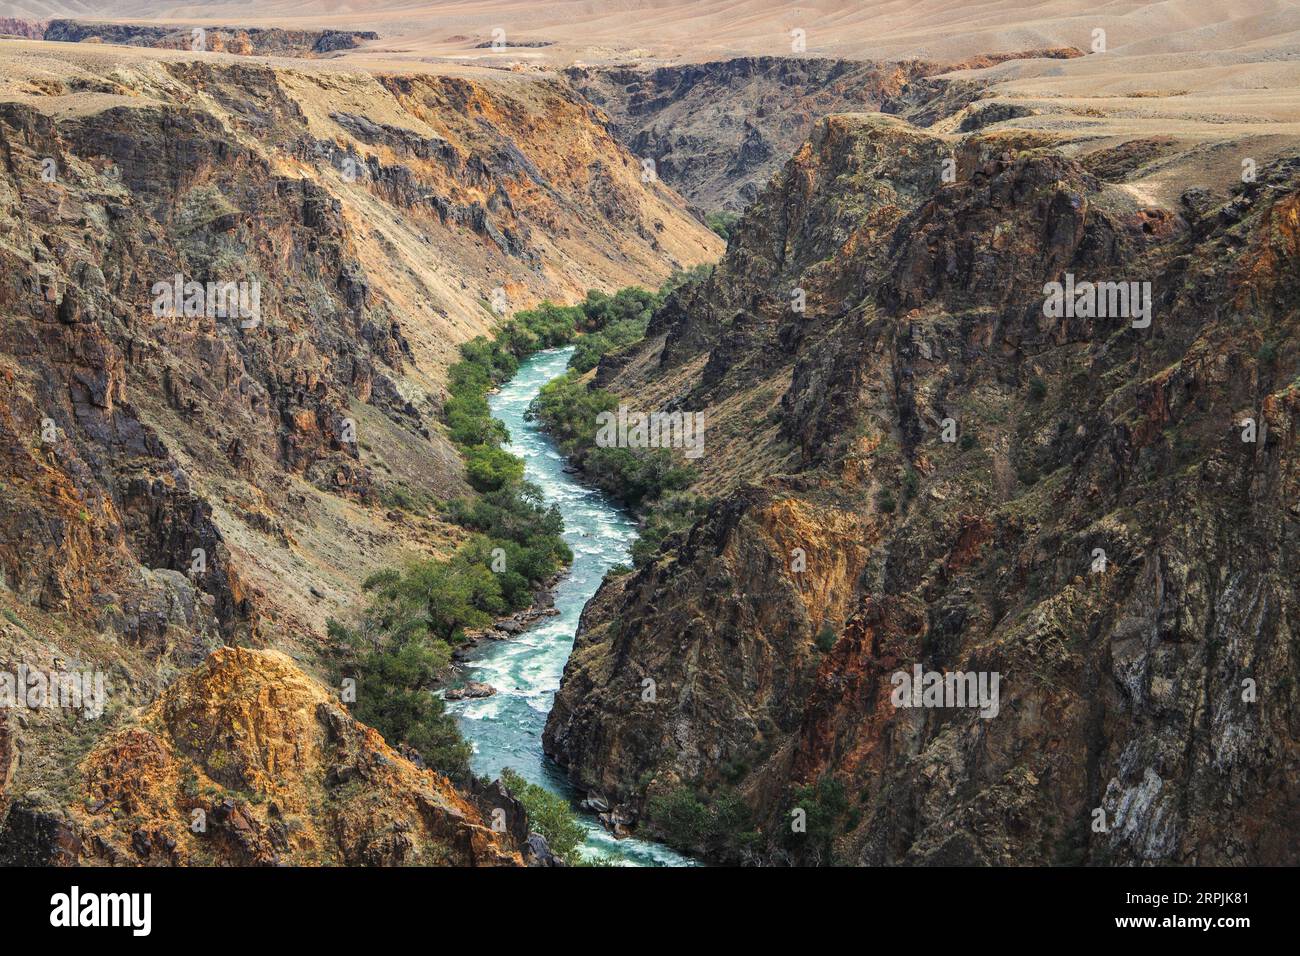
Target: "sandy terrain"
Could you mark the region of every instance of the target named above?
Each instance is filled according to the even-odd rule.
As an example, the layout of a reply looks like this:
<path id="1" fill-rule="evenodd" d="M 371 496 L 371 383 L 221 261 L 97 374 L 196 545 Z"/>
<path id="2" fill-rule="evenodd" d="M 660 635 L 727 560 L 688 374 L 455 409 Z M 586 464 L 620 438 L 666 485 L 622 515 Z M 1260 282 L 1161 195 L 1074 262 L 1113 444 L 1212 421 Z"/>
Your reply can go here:
<path id="1" fill-rule="evenodd" d="M 821 0 L 797 3 L 777 0 L 531 0 L 267 0 L 251 8 L 246 2 L 176 3 L 159 0 L 5 0 L 0 16 L 49 18 L 59 16 L 118 21 L 376 30 L 380 39 L 316 62 L 321 69 L 446 69 L 453 63 L 514 70 L 579 63 L 634 62 L 648 65 L 711 60 L 746 54 L 791 55 L 791 30 L 803 30 L 806 56 L 854 58 L 919 58 L 956 62 L 974 55 L 1069 45 L 1091 54 L 1075 60 L 1014 61 L 971 76 L 994 80 L 996 98 L 1015 100 L 1045 115 L 1020 120 L 1088 143 L 1168 134 L 1192 142 L 1258 141 L 1262 157 L 1300 130 L 1300 7 L 1294 0 L 1179 0 L 1098 4 L 1075 0 L 1008 3 L 997 0 Z M 502 52 L 483 48 L 498 27 L 512 46 Z M 1105 32 L 1105 52 L 1095 53 L 1097 29 Z M 63 60 L 70 56 L 62 43 L 49 53 Z"/>
<path id="2" fill-rule="evenodd" d="M 557 60 L 633 56 L 698 60 L 748 53 L 779 54 L 791 52 L 791 30 L 803 29 L 809 54 L 850 57 L 917 57 L 958 59 L 978 53 L 1057 45 L 1091 48 L 1093 29 L 1106 29 L 1108 50 L 1124 56 L 1212 51 L 1258 54 L 1266 50 L 1295 52 L 1300 41 L 1300 7 L 1289 0 L 1173 0 L 1164 3 L 1120 2 L 1100 4 L 1077 0 L 1043 0 L 1011 4 L 998 0 L 803 0 L 481 0 L 269 0 L 252 5 L 245 2 L 175 3 L 160 0 L 8 0 L 0 6 L 0 16 L 67 17 L 295 27 L 373 29 L 382 35 L 373 48 L 407 55 L 464 54 L 492 57 L 492 52 L 473 50 L 499 26 L 510 41 L 549 41 L 555 46 L 509 52 L 507 56 Z"/>

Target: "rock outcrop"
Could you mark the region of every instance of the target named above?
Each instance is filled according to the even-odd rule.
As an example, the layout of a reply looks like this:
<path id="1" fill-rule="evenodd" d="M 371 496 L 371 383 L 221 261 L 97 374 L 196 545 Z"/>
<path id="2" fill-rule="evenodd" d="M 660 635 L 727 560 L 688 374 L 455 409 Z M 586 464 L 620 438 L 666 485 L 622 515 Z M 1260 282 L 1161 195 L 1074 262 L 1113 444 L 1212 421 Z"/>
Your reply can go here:
<path id="1" fill-rule="evenodd" d="M 359 47 L 366 41 L 379 39 L 375 31 L 341 30 L 299 30 L 257 27 L 124 24 L 63 19 L 56 19 L 49 22 L 40 38 L 51 41 L 77 43 L 102 43 L 179 50 L 196 50 L 247 55 L 295 56 L 312 58 Z"/>
<path id="2" fill-rule="evenodd" d="M 8 17 L 0 17 L 0 35 L 19 37 L 29 39 L 42 39 L 49 21 Z"/>
<path id="3" fill-rule="evenodd" d="M 598 791 L 650 833 L 669 832 L 652 799 L 687 793 L 708 807 L 739 797 L 761 836 L 695 848 L 732 860 L 882 864 L 1294 864 L 1300 857 L 1300 696 L 1292 620 L 1297 612 L 1297 328 L 1300 306 L 1300 159 L 1278 161 L 1228 196 L 1194 192 L 1179 209 L 1144 206 L 1131 191 L 1100 181 L 1038 133 L 1012 130 L 940 137 L 887 117 L 835 116 L 823 121 L 734 230 L 726 258 L 708 279 L 680 290 L 654 318 L 643 350 L 601 369 L 600 382 L 648 407 L 706 411 L 708 426 L 697 489 L 715 498 L 709 514 L 636 573 L 608 579 L 587 610 L 545 733 L 546 748 L 581 788 Z M 928 672 L 1000 677 L 997 707 L 897 705 L 898 675 Z M 1131 307 L 1050 311 L 1049 282 L 1135 282 Z M 817 825 L 800 834 L 790 822 L 800 809 Z M 1139 315 L 1142 288 L 1150 289 L 1151 312 Z"/>
<path id="4" fill-rule="evenodd" d="M 15 803 L 0 851 L 2 861 L 44 865 L 416 865 L 521 866 L 520 849 L 485 823 L 478 809 L 443 776 L 417 767 L 389 747 L 376 731 L 354 720 L 332 696 L 279 652 L 223 648 L 171 686 L 140 719 L 107 735 L 82 762 L 78 801 L 67 810 L 27 797 Z"/>

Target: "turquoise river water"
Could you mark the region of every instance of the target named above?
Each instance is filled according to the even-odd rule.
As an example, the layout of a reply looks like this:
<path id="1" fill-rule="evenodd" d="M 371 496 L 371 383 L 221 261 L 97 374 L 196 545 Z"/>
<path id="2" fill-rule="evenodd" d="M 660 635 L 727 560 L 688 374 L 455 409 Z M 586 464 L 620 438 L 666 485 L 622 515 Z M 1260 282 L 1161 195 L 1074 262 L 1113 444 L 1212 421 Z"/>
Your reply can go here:
<path id="1" fill-rule="evenodd" d="M 572 800 L 578 797 L 561 770 L 543 756 L 541 733 L 572 646 L 581 610 L 596 591 L 607 570 L 620 563 L 630 563 L 629 552 L 637 532 L 635 520 L 600 491 L 583 485 L 564 472 L 565 460 L 548 436 L 525 418 L 525 411 L 544 383 L 564 373 L 572 347 L 539 352 L 521 365 L 518 373 L 488 400 L 494 416 L 505 424 L 512 439 L 508 450 L 525 460 L 525 478 L 541 487 L 547 502 L 557 504 L 565 519 L 565 538 L 574 554 L 573 565 L 554 589 L 558 616 L 543 618 L 528 630 L 505 641 L 487 641 L 476 648 L 466 665 L 468 678 L 490 684 L 498 690 L 493 697 L 447 704 L 473 748 L 472 769 L 476 774 L 495 777 L 508 766 L 530 781 Z M 691 860 L 661 845 L 637 839 L 614 839 L 590 814 L 580 817 L 587 831 L 583 854 L 627 865 L 658 866 L 693 865 Z"/>

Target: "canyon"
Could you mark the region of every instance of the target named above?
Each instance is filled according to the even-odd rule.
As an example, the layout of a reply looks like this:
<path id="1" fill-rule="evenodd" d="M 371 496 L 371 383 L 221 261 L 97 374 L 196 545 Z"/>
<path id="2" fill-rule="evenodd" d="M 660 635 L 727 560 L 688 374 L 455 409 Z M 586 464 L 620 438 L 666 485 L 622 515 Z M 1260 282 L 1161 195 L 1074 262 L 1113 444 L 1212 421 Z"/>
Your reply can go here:
<path id="1" fill-rule="evenodd" d="M 107 679 L 107 708 L 92 720 L 51 707 L 0 708 L 0 864 L 545 866 L 556 862 L 502 782 L 453 780 L 353 716 L 334 681 L 334 622 L 365 606 L 368 580 L 414 557 L 449 558 L 471 537 L 448 503 L 480 494 L 445 415 L 460 349 L 527 308 L 676 278 L 639 343 L 612 350 L 581 381 L 641 410 L 703 417 L 703 444 L 681 455 L 699 513 L 632 568 L 576 561 L 583 599 L 563 612 L 576 637 L 534 756 L 648 860 L 696 859 L 752 865 L 1294 864 L 1300 861 L 1300 664 L 1295 653 L 1297 320 L 1300 313 L 1300 13 L 1267 1 L 1243 18 L 1196 0 L 1084 16 L 1070 1 L 1027 14 L 979 2 L 917 6 L 904 18 L 884 4 L 642 3 L 602 13 L 580 4 L 465 0 L 436 10 L 375 2 L 347 11 L 210 3 L 199 16 L 144 0 L 116 5 L 13 2 L 0 29 L 0 670 L 93 671 Z M 898 706 L 897 674 L 970 674 L 985 706 Z M 1050 308 L 1050 288 L 1088 282 L 1150 289 L 1150 311 Z M 258 312 L 156 307 L 156 283 L 235 286 Z M 510 687 L 457 708 L 516 702 Z"/>
<path id="2" fill-rule="evenodd" d="M 3 261 L 0 430 L 3 435 L 0 660 L 107 672 L 108 713 L 83 725 L 47 708 L 3 714 L 5 858 L 28 861 L 112 858 L 153 831 L 101 832 L 110 799 L 90 822 L 74 819 L 96 758 L 110 729 L 124 725 L 223 645 L 272 648 L 291 657 L 276 664 L 325 675 L 325 621 L 358 602 L 362 578 L 410 553 L 446 554 L 465 534 L 430 505 L 467 492 L 459 455 L 439 425 L 445 375 L 461 343 L 493 327 L 504 310 L 624 285 L 714 258 L 720 243 L 669 189 L 640 181 L 640 166 L 561 81 L 467 70 L 376 74 L 239 61 L 203 62 L 169 51 L 0 40 Z M 256 281 L 261 321 L 154 309 L 156 282 Z M 227 738 L 216 733 L 188 745 L 190 759 L 219 759 Z M 241 808 L 252 790 L 216 774 Z M 178 845 L 187 825 L 177 817 L 167 840 Z"/>
<path id="3" fill-rule="evenodd" d="M 581 95 L 608 113 L 613 133 L 639 156 L 655 160 L 657 174 L 702 210 L 741 212 L 810 133 L 817 118 L 831 113 L 897 111 L 931 103 L 948 94 L 950 113 L 985 95 L 978 84 L 968 83 L 954 96 L 947 81 L 926 78 L 1018 59 L 1069 59 L 1084 55 L 1078 49 L 1067 47 L 1001 54 L 966 62 L 942 64 L 917 60 L 872 62 L 792 57 L 746 57 L 704 63 L 648 68 L 625 66 L 573 66 L 564 73 Z"/>

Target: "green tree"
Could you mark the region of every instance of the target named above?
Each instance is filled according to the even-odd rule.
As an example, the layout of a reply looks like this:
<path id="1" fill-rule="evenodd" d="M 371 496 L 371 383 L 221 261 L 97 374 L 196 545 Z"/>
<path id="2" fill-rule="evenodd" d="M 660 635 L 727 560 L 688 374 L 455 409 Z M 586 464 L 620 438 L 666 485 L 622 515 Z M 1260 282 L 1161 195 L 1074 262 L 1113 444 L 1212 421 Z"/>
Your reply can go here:
<path id="1" fill-rule="evenodd" d="M 706 216 L 706 225 L 724 240 L 728 240 L 735 225 L 739 219 L 738 215 L 729 211 L 723 210 L 710 213 Z"/>
<path id="2" fill-rule="evenodd" d="M 848 810 L 849 804 L 843 784 L 826 774 L 814 784 L 794 787 L 791 794 L 792 808 L 802 809 L 805 814 L 806 832 L 797 832 L 790 828 L 784 834 L 785 845 L 799 856 L 827 862 L 833 862 L 833 840 L 841 831 L 840 820 Z"/>
<path id="3" fill-rule="evenodd" d="M 513 482 L 522 481 L 524 473 L 524 464 L 522 460 L 500 448 L 490 444 L 480 444 L 468 447 L 465 451 L 466 474 L 471 486 L 480 491 L 497 490 Z"/>
<path id="4" fill-rule="evenodd" d="M 356 718 L 378 730 L 388 741 L 412 746 L 428 765 L 458 781 L 468 780 L 471 748 L 462 738 L 453 718 L 445 712 L 444 702 L 433 694 L 434 684 L 449 662 L 449 649 L 445 643 L 430 639 L 410 614 L 399 621 L 404 609 L 388 608 L 387 613 L 369 617 L 358 630 L 331 619 L 326 627 L 339 653 L 335 667 L 335 678 L 353 678 L 356 682 L 356 700 L 351 709 Z"/>
<path id="5" fill-rule="evenodd" d="M 585 839 L 585 830 L 579 822 L 573 809 L 565 799 L 537 785 L 528 782 L 512 769 L 504 768 L 501 773 L 501 780 L 509 791 L 524 807 L 527 813 L 530 831 L 538 833 L 545 838 L 551 851 L 571 863 L 578 862 L 578 850 Z"/>

